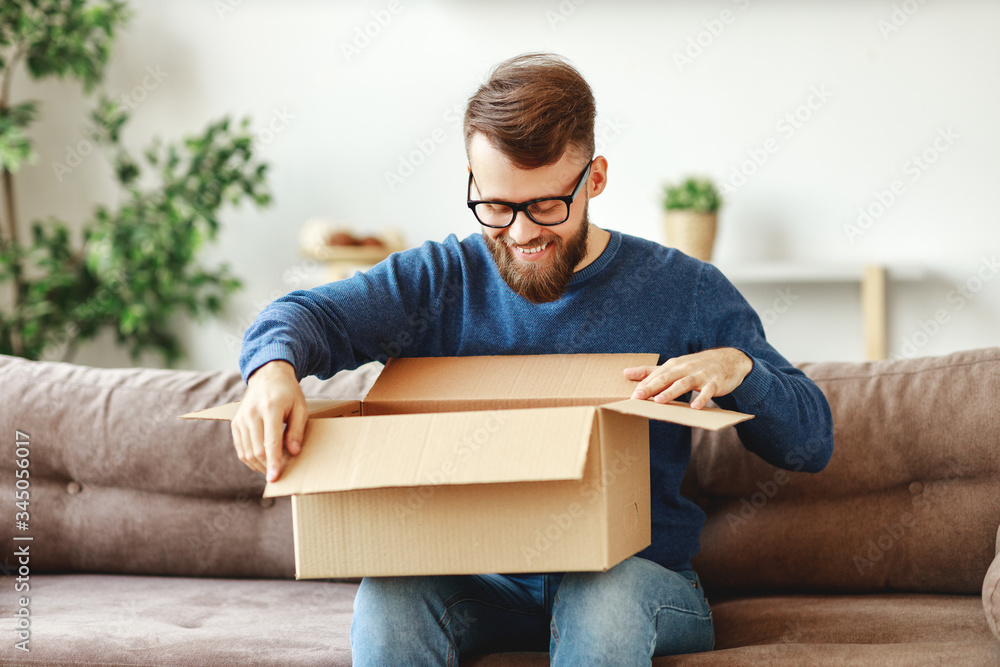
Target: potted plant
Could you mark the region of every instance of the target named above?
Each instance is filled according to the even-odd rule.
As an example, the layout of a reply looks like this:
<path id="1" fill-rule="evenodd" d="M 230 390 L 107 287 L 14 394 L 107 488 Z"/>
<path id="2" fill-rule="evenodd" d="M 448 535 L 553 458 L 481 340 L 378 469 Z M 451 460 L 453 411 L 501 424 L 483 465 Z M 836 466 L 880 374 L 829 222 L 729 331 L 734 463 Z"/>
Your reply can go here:
<path id="1" fill-rule="evenodd" d="M 679 184 L 666 184 L 664 191 L 664 226 L 668 245 L 672 246 L 693 257 L 710 262 L 717 225 L 717 216 L 721 201 L 718 191 L 711 179 L 690 177 Z"/>
<path id="2" fill-rule="evenodd" d="M 137 157 L 121 138 L 130 105 L 100 96 L 83 140 L 64 163 L 52 162 L 58 180 L 99 147 L 109 158 L 120 195 L 116 206 L 98 205 L 77 231 L 55 217 L 32 222 L 29 235 L 18 221 L 13 174 L 36 159 L 28 129 L 39 112 L 36 101 L 12 102 L 11 79 L 20 64 L 34 80 L 56 77 L 79 80 L 88 94 L 101 85 L 114 37 L 130 15 L 123 0 L 37 0 L 0 4 L 0 270 L 0 354 L 70 361 L 79 344 L 111 329 L 118 343 L 128 346 L 134 358 L 147 351 L 158 353 L 168 365 L 177 361 L 184 351 L 174 325 L 180 312 L 199 318 L 221 313 L 229 295 L 242 285 L 225 265 L 206 269 L 199 260 L 200 250 L 218 237 L 223 208 L 249 203 L 262 206 L 271 201 L 265 178 L 268 165 L 260 160 L 247 121 L 237 124 L 224 117 L 199 133 L 168 142 L 156 141 Z"/>

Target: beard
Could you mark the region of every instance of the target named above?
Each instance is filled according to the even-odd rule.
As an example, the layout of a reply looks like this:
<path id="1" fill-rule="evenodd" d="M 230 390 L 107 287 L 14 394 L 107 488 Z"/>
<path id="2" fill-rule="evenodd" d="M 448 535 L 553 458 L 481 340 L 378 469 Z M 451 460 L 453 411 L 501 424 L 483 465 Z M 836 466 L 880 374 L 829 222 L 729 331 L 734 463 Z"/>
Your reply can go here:
<path id="1" fill-rule="evenodd" d="M 553 244 L 553 257 L 547 264 L 521 261 L 515 258 L 510 246 L 514 244 L 507 233 L 492 239 L 484 233 L 484 239 L 494 259 L 502 278 L 513 291 L 530 301 L 537 304 L 555 301 L 564 293 L 577 265 L 582 261 L 586 254 L 590 222 L 585 210 L 580 230 L 566 242 L 559 237 L 546 229 L 534 242 L 534 246 L 539 246 L 549 242 Z"/>

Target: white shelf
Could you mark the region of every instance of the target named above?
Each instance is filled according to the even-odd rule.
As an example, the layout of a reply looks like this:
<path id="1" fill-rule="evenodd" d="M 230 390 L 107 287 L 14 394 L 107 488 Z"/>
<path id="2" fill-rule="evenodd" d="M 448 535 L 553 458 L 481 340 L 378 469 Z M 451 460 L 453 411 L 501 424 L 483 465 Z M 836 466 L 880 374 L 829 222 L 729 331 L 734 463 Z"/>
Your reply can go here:
<path id="1" fill-rule="evenodd" d="M 867 360 L 885 359 L 887 348 L 887 307 L 886 284 L 890 281 L 919 281 L 926 277 L 926 269 L 912 265 L 897 265 L 890 267 L 877 264 L 828 263 L 820 262 L 762 262 L 758 263 L 734 263 L 717 267 L 736 285 L 763 284 L 830 284 L 845 283 L 858 285 L 863 324 L 863 333 Z"/>
<path id="2" fill-rule="evenodd" d="M 859 283 L 863 278 L 867 267 L 872 265 L 852 263 L 796 262 L 760 262 L 750 263 L 742 262 L 716 266 L 734 283 L 758 283 L 762 284 L 781 283 Z M 878 265 L 885 269 L 888 279 L 895 281 L 918 281 L 925 278 L 926 270 L 914 265 L 898 265 L 890 266 Z"/>

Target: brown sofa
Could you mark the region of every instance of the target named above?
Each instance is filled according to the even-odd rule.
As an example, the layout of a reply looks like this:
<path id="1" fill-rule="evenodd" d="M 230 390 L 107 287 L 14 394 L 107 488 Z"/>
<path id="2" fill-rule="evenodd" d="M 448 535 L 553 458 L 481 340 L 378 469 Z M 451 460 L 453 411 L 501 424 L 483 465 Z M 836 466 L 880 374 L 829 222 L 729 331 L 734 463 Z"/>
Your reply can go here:
<path id="1" fill-rule="evenodd" d="M 4 580 L 0 591 L 0 663 L 59 665 L 350 665 L 349 628 L 355 583 L 293 580 L 290 510 L 287 500 L 262 501 L 262 479 L 236 461 L 226 423 L 178 421 L 178 414 L 242 397 L 239 375 L 137 369 L 105 370 L 0 357 L 0 421 L 3 443 L 0 470 Z M 654 665 L 833 664 L 1000 664 L 1000 534 L 1000 348 L 963 352 L 944 357 L 870 363 L 823 363 L 802 366 L 828 395 L 834 413 L 836 450 L 827 469 L 818 475 L 779 471 L 744 451 L 732 432 L 697 433 L 685 491 L 709 514 L 696 563 L 715 611 L 716 651 L 654 660 Z M 30 497 L 28 529 L 15 528 L 15 475 L 17 430 L 28 434 Z M 309 396 L 362 396 L 378 369 L 367 367 L 327 382 L 304 381 Z M 468 665 L 545 665 L 547 656 L 540 653 L 485 656 L 463 660 Z M 29 596 L 30 653 L 15 648 L 21 596 Z M 14 551 L 29 544 L 26 571 Z M 17 576 L 31 589 L 16 593 Z"/>

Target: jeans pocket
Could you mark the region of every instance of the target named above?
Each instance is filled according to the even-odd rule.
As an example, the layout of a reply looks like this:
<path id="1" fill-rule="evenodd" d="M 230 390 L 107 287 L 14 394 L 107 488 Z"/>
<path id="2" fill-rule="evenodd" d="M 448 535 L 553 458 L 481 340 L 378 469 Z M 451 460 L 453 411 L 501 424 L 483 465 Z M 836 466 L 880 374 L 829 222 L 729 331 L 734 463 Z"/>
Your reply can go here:
<path id="1" fill-rule="evenodd" d="M 706 613 L 674 607 L 661 607 L 656 614 L 655 621 L 657 638 L 654 656 L 704 652 L 713 650 L 715 643 L 714 623 L 710 610 Z"/>

